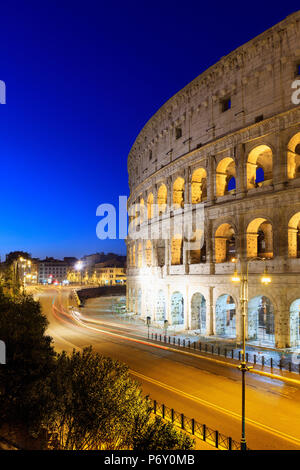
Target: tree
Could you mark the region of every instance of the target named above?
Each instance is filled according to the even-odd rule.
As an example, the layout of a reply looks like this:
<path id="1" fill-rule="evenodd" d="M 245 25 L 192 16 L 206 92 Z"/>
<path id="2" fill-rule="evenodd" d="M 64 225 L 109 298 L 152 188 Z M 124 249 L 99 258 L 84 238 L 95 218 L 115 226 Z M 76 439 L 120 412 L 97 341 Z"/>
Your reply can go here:
<path id="1" fill-rule="evenodd" d="M 64 353 L 59 355 L 54 380 L 54 393 L 57 398 L 55 418 L 52 424 L 52 430 L 57 432 L 56 448 L 72 450 L 93 449 L 144 449 L 190 449 L 194 443 L 189 437 L 178 432 L 169 424 L 164 423 L 161 419 L 152 415 L 150 401 L 143 397 L 139 384 L 131 379 L 127 366 L 110 358 L 105 357 L 93 352 L 91 348 L 85 348 L 82 353 L 73 351 L 72 355 L 68 356 Z"/>
<path id="2" fill-rule="evenodd" d="M 55 360 L 56 354 L 51 344 L 52 340 L 49 336 L 45 336 L 47 324 L 47 319 L 41 312 L 40 304 L 25 294 L 12 298 L 4 294 L 0 287 L 0 325 L 1 339 L 6 343 L 6 365 L 0 366 L 0 406 L 2 423 L 19 424 L 25 425 L 30 432 L 38 434 L 41 428 L 48 425 L 48 421 L 53 409 L 53 395 L 51 389 L 51 375 L 55 369 L 56 362 Z"/>

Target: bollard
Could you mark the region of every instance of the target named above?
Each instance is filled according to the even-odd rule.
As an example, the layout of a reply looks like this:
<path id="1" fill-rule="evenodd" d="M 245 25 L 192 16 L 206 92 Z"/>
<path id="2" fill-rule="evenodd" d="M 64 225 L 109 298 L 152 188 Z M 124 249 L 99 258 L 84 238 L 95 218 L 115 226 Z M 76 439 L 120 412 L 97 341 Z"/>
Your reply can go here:
<path id="1" fill-rule="evenodd" d="M 161 341 L 162 340 L 161 333 L 159 336 L 159 341 Z"/>
<path id="2" fill-rule="evenodd" d="M 174 410 L 172 407 L 171 412 L 171 420 L 173 424 L 174 422 Z"/>
<path id="3" fill-rule="evenodd" d="M 234 357 L 234 350 L 232 348 L 231 354 L 233 360 Z"/>
<path id="4" fill-rule="evenodd" d="M 153 402 L 154 407 L 153 408 L 154 414 L 156 414 L 157 407 L 157 403 L 155 399 Z"/>
<path id="5" fill-rule="evenodd" d="M 225 347 L 224 353 L 224 357 L 227 358 L 227 350 Z"/>
<path id="6" fill-rule="evenodd" d="M 270 361 L 270 367 L 273 368 L 273 359 L 271 356 Z"/>
<path id="7" fill-rule="evenodd" d="M 180 346 L 180 338 L 178 338 L 178 346 Z"/>
<path id="8" fill-rule="evenodd" d="M 218 347 L 218 354 L 220 357 L 220 347 Z"/>
<path id="9" fill-rule="evenodd" d="M 173 337 L 173 342 L 174 346 L 176 343 L 176 339 L 177 338 Z"/>
<path id="10" fill-rule="evenodd" d="M 290 361 L 288 365 L 289 372 L 293 371 L 292 370 L 292 367 L 290 366 L 292 366 Z"/>
<path id="11" fill-rule="evenodd" d="M 196 348 L 196 340 L 193 344 L 194 348 L 195 351 Z"/>
<path id="12" fill-rule="evenodd" d="M 218 448 L 219 444 L 219 433 L 216 429 L 215 434 L 215 447 Z"/>
<path id="13" fill-rule="evenodd" d="M 151 334 L 151 339 L 153 339 L 153 331 Z"/>
<path id="14" fill-rule="evenodd" d="M 169 341 L 168 341 L 170 345 L 171 343 L 171 337 L 169 335 Z"/>
<path id="15" fill-rule="evenodd" d="M 195 421 L 196 420 L 192 419 L 191 426 L 191 432 L 193 436 L 195 433 Z"/>
<path id="16" fill-rule="evenodd" d="M 254 354 L 254 364 L 256 364 L 256 354 Z"/>
<path id="17" fill-rule="evenodd" d="M 211 353 L 214 354 L 214 346 L 212 344 Z"/>
<path id="18" fill-rule="evenodd" d="M 262 356 L 262 366 L 266 365 L 265 364 L 265 358 L 266 357 Z"/>
<path id="19" fill-rule="evenodd" d="M 205 352 L 207 352 L 207 342 L 205 345 Z"/>
<path id="20" fill-rule="evenodd" d="M 188 340 L 188 348 L 190 348 L 190 340 Z"/>
<path id="21" fill-rule="evenodd" d="M 162 418 L 165 418 L 165 406 L 166 405 L 162 404 Z"/>
<path id="22" fill-rule="evenodd" d="M 201 352 L 202 348 L 202 344 L 203 343 L 199 342 L 199 349 Z M 300 370 L 300 369 L 299 368 L 299 370 Z M 300 373 L 300 372 L 299 371 L 299 373 Z"/>
<path id="23" fill-rule="evenodd" d="M 228 439 L 228 450 L 232 450 L 232 439 L 230 436 Z"/>
<path id="24" fill-rule="evenodd" d="M 183 339 L 183 347 L 185 347 L 185 339 Z"/>
<path id="25" fill-rule="evenodd" d="M 164 334 L 164 342 L 165 344 L 167 339 L 165 335 Z"/>
<path id="26" fill-rule="evenodd" d="M 249 356 L 248 357 L 248 352 L 246 352 L 246 362 L 248 362 Z"/>
<path id="27" fill-rule="evenodd" d="M 203 424 L 203 441 L 206 441 L 206 426 L 207 425 Z"/>
<path id="28" fill-rule="evenodd" d="M 157 340 L 157 333 L 155 333 L 155 340 Z"/>
<path id="29" fill-rule="evenodd" d="M 184 415 L 182 412 L 181 417 L 181 429 L 185 430 L 184 429 Z"/>
<path id="30" fill-rule="evenodd" d="M 241 359 L 241 351 L 239 351 L 239 362 Z"/>

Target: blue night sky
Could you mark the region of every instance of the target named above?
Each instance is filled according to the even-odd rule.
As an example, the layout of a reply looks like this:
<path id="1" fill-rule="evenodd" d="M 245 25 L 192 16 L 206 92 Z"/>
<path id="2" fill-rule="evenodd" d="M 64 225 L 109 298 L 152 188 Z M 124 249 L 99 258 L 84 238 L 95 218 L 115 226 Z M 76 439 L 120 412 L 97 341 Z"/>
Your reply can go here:
<path id="1" fill-rule="evenodd" d="M 0 221 L 0 257 L 11 250 L 23 250 L 31 252 L 33 256 L 79 256 L 98 251 L 125 253 L 125 241 L 99 241 L 96 236 L 96 207 L 102 203 L 117 204 L 119 195 L 128 195 L 127 156 L 131 146 L 143 125 L 162 104 L 180 89 L 220 58 L 298 9 L 300 2 L 293 1 L 277 3 L 269 1 L 236 2 L 164 1 L 116 2 L 92 1 L 14 1 L 1 3 L 0 54 L 0 79 L 5 81 L 7 89 L 7 105 L 0 105 L 1 216 Z"/>

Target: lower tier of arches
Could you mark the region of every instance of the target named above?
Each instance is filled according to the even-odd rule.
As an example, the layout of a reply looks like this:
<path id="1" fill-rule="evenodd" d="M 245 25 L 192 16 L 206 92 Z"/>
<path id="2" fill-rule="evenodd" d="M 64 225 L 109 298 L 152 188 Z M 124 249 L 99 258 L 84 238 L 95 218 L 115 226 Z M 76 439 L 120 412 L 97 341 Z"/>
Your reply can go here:
<path id="1" fill-rule="evenodd" d="M 127 309 L 142 318 L 150 317 L 153 324 L 164 327 L 166 319 L 170 329 L 174 331 L 192 330 L 200 336 L 216 336 L 220 338 L 231 338 L 241 342 L 242 334 L 242 324 L 240 311 L 239 288 L 233 285 L 227 277 L 208 279 L 194 279 L 190 276 L 171 276 L 166 279 L 159 279 L 144 277 L 127 278 Z M 300 346 L 300 279 L 286 281 L 278 277 L 272 286 L 262 287 L 258 279 L 250 283 L 246 322 L 246 340 L 254 344 L 274 348 L 295 348 Z"/>

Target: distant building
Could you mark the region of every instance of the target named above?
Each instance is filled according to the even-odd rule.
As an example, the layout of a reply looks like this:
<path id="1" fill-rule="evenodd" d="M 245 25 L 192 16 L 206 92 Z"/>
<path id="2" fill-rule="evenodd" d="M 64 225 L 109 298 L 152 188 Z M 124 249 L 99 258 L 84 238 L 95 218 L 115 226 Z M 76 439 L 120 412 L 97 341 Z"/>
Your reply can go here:
<path id="1" fill-rule="evenodd" d="M 66 262 L 61 260 L 57 260 L 53 258 L 46 258 L 45 260 L 41 260 L 38 265 L 38 283 L 44 283 L 51 284 L 56 282 L 60 283 L 67 279 L 67 273 L 69 266 Z"/>
<path id="2" fill-rule="evenodd" d="M 96 265 L 95 264 L 95 268 L 94 272 L 93 277 L 98 285 L 115 285 L 126 284 L 126 270 L 124 267 L 110 266 L 102 266 L 107 263 L 100 263 Z"/>

